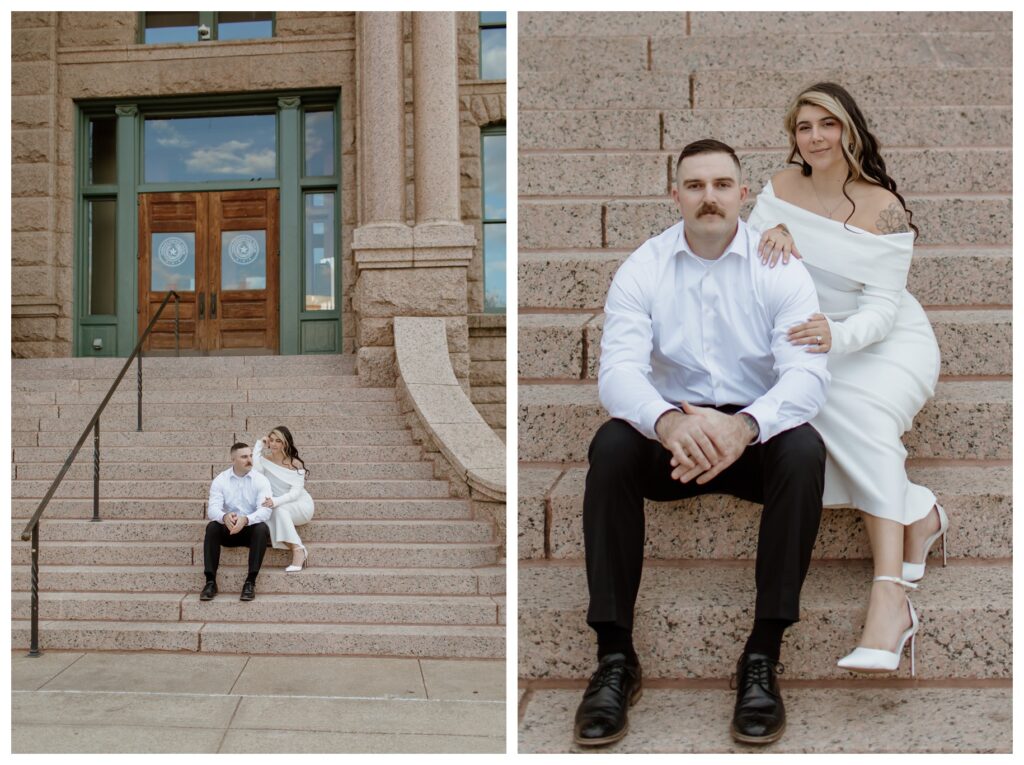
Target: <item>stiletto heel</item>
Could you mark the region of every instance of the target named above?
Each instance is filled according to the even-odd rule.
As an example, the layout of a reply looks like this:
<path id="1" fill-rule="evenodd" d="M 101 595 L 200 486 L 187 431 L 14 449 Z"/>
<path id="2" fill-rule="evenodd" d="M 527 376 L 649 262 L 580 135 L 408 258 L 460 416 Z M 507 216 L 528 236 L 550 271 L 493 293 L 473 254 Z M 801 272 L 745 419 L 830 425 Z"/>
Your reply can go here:
<path id="1" fill-rule="evenodd" d="M 286 567 L 285 572 L 291 573 L 301 571 L 306 567 L 308 559 L 308 550 L 301 543 L 299 546 L 303 551 L 303 559 L 300 565 L 292 564 Z"/>
<path id="2" fill-rule="evenodd" d="M 916 582 L 921 580 L 924 575 L 928 554 L 932 546 L 937 539 L 941 538 L 943 553 L 943 566 L 947 566 L 946 541 L 946 535 L 949 524 L 948 518 L 942 506 L 936 502 L 935 506 L 939 519 L 940 525 L 938 530 L 926 539 L 925 544 L 924 560 L 920 563 L 903 562 L 902 569 L 902 580 L 909 582 Z"/>
<path id="3" fill-rule="evenodd" d="M 907 596 L 906 601 L 911 617 L 911 626 L 901 636 L 895 651 L 858 647 L 837 662 L 837 666 L 857 672 L 870 673 L 893 672 L 898 670 L 902 653 L 908 639 L 910 640 L 911 668 L 912 677 L 916 676 L 915 643 L 920 623 L 913 605 Z M 916 589 L 916 585 L 896 577 L 886 576 L 876 576 L 873 581 L 889 581 L 898 583 L 909 589 Z"/>

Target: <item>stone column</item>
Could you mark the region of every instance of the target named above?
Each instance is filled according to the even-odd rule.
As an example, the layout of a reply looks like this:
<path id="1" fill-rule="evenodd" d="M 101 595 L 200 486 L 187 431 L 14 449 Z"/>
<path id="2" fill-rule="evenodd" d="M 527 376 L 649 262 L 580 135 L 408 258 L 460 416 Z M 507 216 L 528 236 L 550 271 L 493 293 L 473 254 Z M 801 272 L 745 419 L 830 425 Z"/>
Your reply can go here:
<path id="1" fill-rule="evenodd" d="M 459 110 L 454 13 L 412 13 L 415 206 L 416 227 L 406 226 L 404 163 L 404 106 L 401 13 L 360 13 L 359 25 L 360 85 L 359 143 L 360 159 L 360 225 L 353 234 L 353 250 L 358 274 L 352 304 L 357 317 L 357 368 L 361 377 L 372 384 L 389 385 L 395 380 L 393 321 L 395 316 L 444 316 L 453 366 L 461 382 L 468 386 L 469 370 L 466 273 L 475 240 L 473 230 L 461 223 L 459 201 Z"/>

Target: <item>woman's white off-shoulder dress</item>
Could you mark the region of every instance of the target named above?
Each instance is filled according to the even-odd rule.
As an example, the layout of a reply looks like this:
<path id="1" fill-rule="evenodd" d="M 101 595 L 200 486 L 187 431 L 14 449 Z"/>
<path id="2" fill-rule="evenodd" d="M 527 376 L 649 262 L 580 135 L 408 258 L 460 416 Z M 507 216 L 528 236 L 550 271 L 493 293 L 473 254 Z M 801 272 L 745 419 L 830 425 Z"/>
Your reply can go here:
<path id="1" fill-rule="evenodd" d="M 833 344 L 827 355 L 832 380 L 827 402 L 811 423 L 820 432 L 827 449 L 824 506 L 852 506 L 870 514 L 907 525 L 926 516 L 937 500 L 929 489 L 909 482 L 905 468 L 906 452 L 900 438 L 911 426 L 914 417 L 935 391 L 940 365 L 939 349 L 926 313 L 905 288 L 913 251 L 913 232 L 879 235 L 810 212 L 776 197 L 770 181 L 759 195 L 749 222 L 759 232 L 785 222 L 816 286 L 822 312 L 828 318 Z"/>
<path id="2" fill-rule="evenodd" d="M 268 523 L 273 548 L 286 549 L 285 542 L 297 545 L 303 544 L 295 527 L 306 523 L 313 517 L 314 505 L 312 498 L 304 487 L 305 469 L 293 470 L 275 464 L 262 456 L 263 445 L 261 440 L 257 439 L 253 451 L 253 466 L 268 478 L 274 494 L 273 498 L 274 508 Z"/>

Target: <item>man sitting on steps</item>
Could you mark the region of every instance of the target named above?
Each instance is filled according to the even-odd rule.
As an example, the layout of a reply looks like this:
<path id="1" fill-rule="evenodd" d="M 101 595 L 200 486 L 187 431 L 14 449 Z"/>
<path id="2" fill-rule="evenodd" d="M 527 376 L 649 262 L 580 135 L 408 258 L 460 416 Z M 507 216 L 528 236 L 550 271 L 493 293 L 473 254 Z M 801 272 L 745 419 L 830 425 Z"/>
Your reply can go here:
<path id="1" fill-rule="evenodd" d="M 273 495 L 269 481 L 262 473 L 252 470 L 252 450 L 246 443 L 237 442 L 231 448 L 232 467 L 217 475 L 211 485 L 207 513 L 210 522 L 206 528 L 204 547 L 204 564 L 206 583 L 200 596 L 201 601 L 211 600 L 217 594 L 216 573 L 219 565 L 220 547 L 249 547 L 248 574 L 242 588 L 240 600 L 249 602 L 255 598 L 255 582 L 270 540 L 269 529 L 266 522 L 274 510 L 261 504 Z"/>
<path id="2" fill-rule="evenodd" d="M 800 261 L 773 270 L 761 265 L 757 252 L 759 237 L 738 216 L 747 191 L 734 150 L 719 141 L 703 140 L 688 145 L 680 154 L 672 197 L 683 219 L 636 250 L 616 273 L 606 302 L 599 375 L 599 398 L 612 417 L 598 431 L 590 446 L 583 512 L 585 551 L 590 602 L 587 620 L 598 636 L 598 665 L 576 713 L 574 740 L 581 746 L 603 745 L 621 739 L 627 732 L 626 708 L 641 696 L 641 669 L 632 641 L 634 608 L 641 580 L 645 538 L 644 498 L 666 501 L 708 493 L 725 493 L 763 504 L 755 568 L 756 602 L 753 627 L 737 666 L 737 695 L 731 735 L 739 742 L 763 744 L 778 740 L 785 727 L 785 712 L 776 679 L 783 630 L 799 619 L 799 597 L 820 523 L 826 452 L 819 434 L 807 423 L 824 403 L 829 380 L 825 356 L 790 343 L 786 331 L 819 311 L 814 284 Z"/>

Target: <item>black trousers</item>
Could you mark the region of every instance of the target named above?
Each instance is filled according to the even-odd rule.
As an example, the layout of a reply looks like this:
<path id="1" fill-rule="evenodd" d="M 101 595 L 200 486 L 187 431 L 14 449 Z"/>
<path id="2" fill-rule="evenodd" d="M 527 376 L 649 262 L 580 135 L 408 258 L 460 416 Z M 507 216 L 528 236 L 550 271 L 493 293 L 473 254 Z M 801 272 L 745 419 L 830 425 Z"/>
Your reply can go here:
<path id="1" fill-rule="evenodd" d="M 248 577 L 254 581 L 259 571 L 270 540 L 269 528 L 266 523 L 258 523 L 254 525 L 247 525 L 237 534 L 232 535 L 224 524 L 212 521 L 207 524 L 204 542 L 204 567 L 207 578 L 215 577 L 219 564 L 221 547 L 239 547 L 244 546 L 249 548 L 248 567 Z"/>
<path id="2" fill-rule="evenodd" d="M 589 624 L 610 623 L 632 631 L 635 604 L 642 574 L 645 532 L 644 499 L 667 501 L 719 492 L 763 504 L 756 561 L 756 619 L 799 620 L 799 594 L 807 572 L 821 517 L 826 452 L 818 431 L 806 424 L 779 434 L 764 443 L 748 446 L 738 460 L 708 483 L 700 485 L 693 481 L 683 484 L 671 478 L 671 453 L 657 441 L 648 439 L 624 420 L 612 419 L 599 429 L 590 446 L 584 502 L 584 535 L 590 603 L 587 619 Z M 740 407 L 721 407 L 720 411 L 735 412 Z"/>

